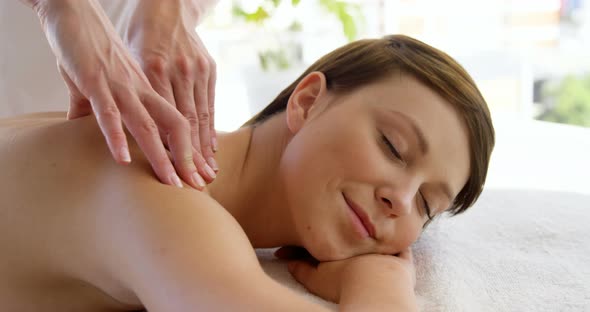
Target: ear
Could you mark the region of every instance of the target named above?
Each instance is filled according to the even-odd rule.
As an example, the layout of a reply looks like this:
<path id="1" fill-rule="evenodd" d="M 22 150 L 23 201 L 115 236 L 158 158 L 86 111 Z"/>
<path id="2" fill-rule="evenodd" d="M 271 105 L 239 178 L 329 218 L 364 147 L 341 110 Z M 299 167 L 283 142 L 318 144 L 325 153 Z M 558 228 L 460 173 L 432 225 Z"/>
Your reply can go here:
<path id="1" fill-rule="evenodd" d="M 287 126 L 292 133 L 295 133 L 299 131 L 305 122 L 313 113 L 315 114 L 320 112 L 320 100 L 326 96 L 327 92 L 327 88 L 325 75 L 322 72 L 314 71 L 305 76 L 298 84 L 292 93 L 287 104 L 286 110 Z"/>

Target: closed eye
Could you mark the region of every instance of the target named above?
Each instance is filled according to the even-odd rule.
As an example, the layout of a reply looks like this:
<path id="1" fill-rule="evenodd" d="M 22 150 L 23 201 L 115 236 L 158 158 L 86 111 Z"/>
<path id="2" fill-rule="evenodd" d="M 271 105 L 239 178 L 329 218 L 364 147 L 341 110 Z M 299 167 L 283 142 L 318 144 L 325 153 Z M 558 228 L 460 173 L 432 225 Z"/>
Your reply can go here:
<path id="1" fill-rule="evenodd" d="M 400 154 L 392 143 L 388 140 L 386 136 L 382 133 L 381 135 L 382 137 L 383 142 L 384 142 L 392 154 L 398 159 L 403 161 L 403 160 Z"/>
<path id="2" fill-rule="evenodd" d="M 429 220 L 430 221 L 434 218 L 431 215 L 431 209 L 423 194 L 420 191 L 420 195 L 422 199 L 427 216 Z"/>
<path id="3" fill-rule="evenodd" d="M 393 155 L 400 160 L 404 161 L 403 160 L 400 154 L 392 143 L 388 140 L 386 136 L 382 133 L 382 139 L 385 144 Z M 431 215 L 431 210 L 429 205 L 422 193 L 420 191 L 420 196 L 423 202 L 423 206 L 426 214 L 430 222 L 433 218 Z"/>

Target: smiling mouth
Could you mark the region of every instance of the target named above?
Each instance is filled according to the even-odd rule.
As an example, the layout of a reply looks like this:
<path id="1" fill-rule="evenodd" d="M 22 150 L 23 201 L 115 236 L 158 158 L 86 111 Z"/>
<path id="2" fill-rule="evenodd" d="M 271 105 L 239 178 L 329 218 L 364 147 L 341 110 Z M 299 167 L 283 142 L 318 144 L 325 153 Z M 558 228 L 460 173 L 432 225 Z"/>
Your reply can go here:
<path id="1" fill-rule="evenodd" d="M 359 230 L 363 236 L 367 237 L 375 238 L 375 231 L 373 226 L 368 217 L 360 207 L 359 207 L 352 201 L 348 199 L 343 192 L 343 196 L 347 204 L 355 218 L 353 222 L 358 227 L 362 227 Z"/>

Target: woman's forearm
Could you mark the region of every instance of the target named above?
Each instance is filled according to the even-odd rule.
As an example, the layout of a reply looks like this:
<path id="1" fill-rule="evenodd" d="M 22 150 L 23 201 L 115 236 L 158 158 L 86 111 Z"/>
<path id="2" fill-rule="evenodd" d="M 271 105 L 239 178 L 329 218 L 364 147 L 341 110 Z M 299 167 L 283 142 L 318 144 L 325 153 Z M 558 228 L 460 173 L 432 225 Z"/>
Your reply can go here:
<path id="1" fill-rule="evenodd" d="M 399 269 L 383 270 L 375 274 L 361 276 L 357 276 L 343 284 L 340 300 L 340 311 L 402 311 L 406 312 L 410 311 L 418 311 L 416 299 L 411 279 L 405 272 L 401 272 Z"/>

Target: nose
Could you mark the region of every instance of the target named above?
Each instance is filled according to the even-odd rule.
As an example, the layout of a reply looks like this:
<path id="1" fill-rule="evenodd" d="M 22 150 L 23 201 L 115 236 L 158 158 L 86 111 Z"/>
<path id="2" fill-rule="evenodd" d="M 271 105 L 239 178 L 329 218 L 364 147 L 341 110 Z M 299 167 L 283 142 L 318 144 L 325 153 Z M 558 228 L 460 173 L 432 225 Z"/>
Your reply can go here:
<path id="1" fill-rule="evenodd" d="M 410 178 L 406 179 L 401 179 L 394 183 L 390 183 L 381 186 L 376 189 L 376 196 L 380 206 L 381 206 L 386 214 L 391 217 L 399 217 L 410 214 L 413 207 L 414 200 L 418 193 L 420 183 L 417 178 Z"/>

